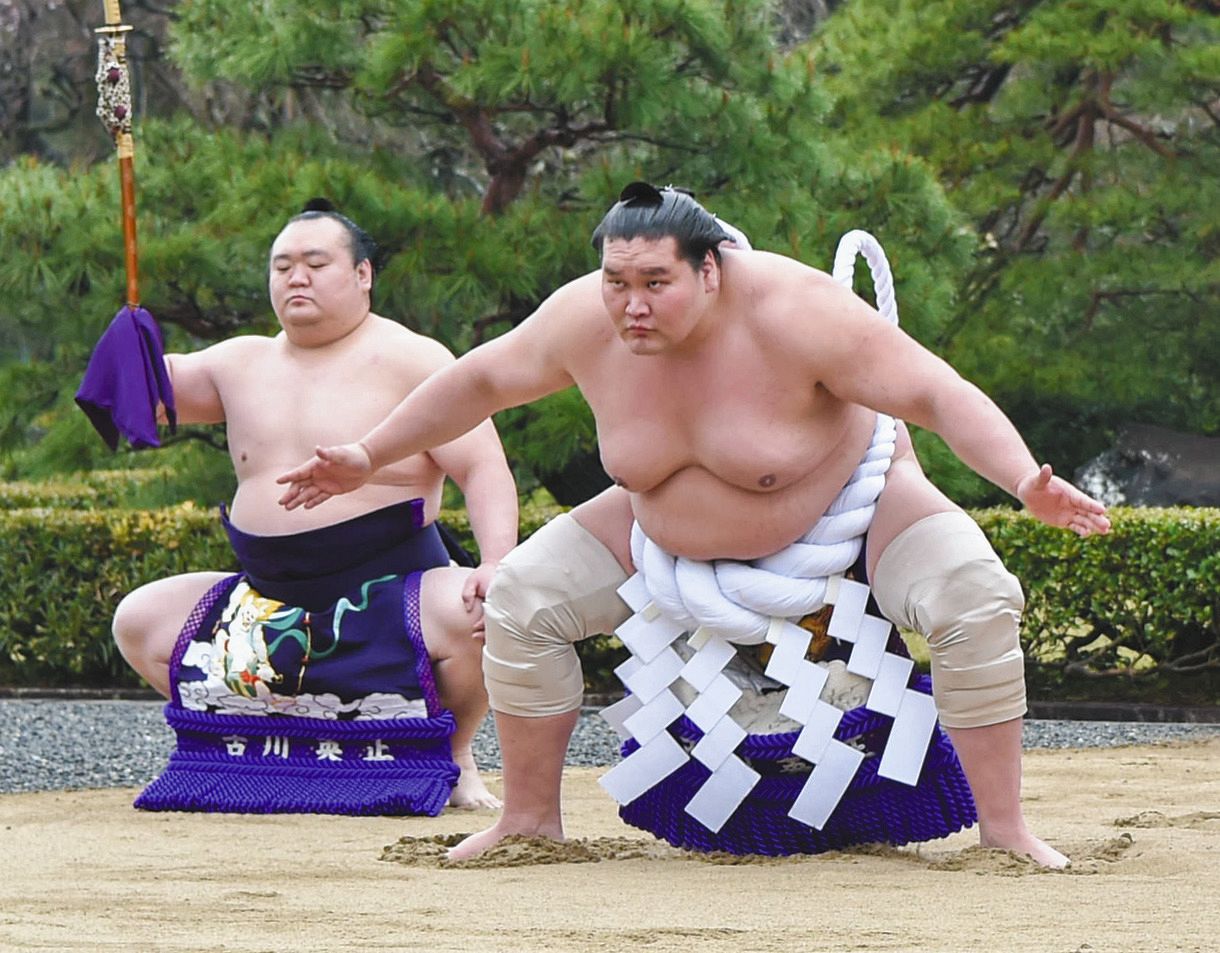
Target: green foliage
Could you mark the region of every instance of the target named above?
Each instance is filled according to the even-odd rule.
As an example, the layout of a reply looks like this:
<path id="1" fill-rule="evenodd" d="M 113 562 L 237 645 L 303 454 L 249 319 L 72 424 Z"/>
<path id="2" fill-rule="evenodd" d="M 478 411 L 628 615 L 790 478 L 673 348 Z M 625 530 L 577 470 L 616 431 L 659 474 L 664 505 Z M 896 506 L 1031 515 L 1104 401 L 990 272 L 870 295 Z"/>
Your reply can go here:
<path id="1" fill-rule="evenodd" d="M 87 509 L 95 508 L 156 509 L 187 503 L 204 508 L 212 508 L 232 498 L 235 480 L 227 456 L 196 444 L 180 444 L 153 458 L 146 454 L 129 453 L 117 461 L 148 464 L 154 458 L 160 465 L 85 471 L 48 480 L 23 480 L 0 482 L 0 510 L 40 508 Z"/>
<path id="2" fill-rule="evenodd" d="M 1205 433 L 1220 429 L 1220 389 L 1215 386 L 1220 340 L 1220 129 L 1213 105 L 1220 91 L 1220 22 L 1210 5 L 1184 0 L 858 0 L 831 18 L 813 46 L 837 100 L 832 122 L 859 140 L 902 148 L 924 158 L 980 234 L 974 263 L 942 328 L 930 343 L 1012 412 L 1041 454 L 1068 472 L 1094 452 L 1102 432 L 1128 420 L 1143 420 Z M 1082 417 L 1089 420 L 1090 439 L 1081 441 Z"/>
<path id="3" fill-rule="evenodd" d="M 60 509 L 77 510 L 98 507 L 100 494 L 97 488 L 74 479 L 34 482 L 28 481 L 7 481 L 0 484 L 0 511 L 30 509 Z"/>
<path id="4" fill-rule="evenodd" d="M 0 574 L 5 580 L 0 606 L 0 683 L 34 685 L 135 685 L 137 681 L 118 653 L 110 636 L 109 620 L 119 600 L 127 592 L 149 581 L 189 570 L 233 568 L 229 545 L 214 515 L 187 505 L 160 511 L 38 508 L 0 512 Z"/>
<path id="5" fill-rule="evenodd" d="M 25 445 L 29 441 L 31 428 L 39 417 L 54 405 L 61 389 L 62 376 L 59 369 L 50 363 L 30 362 L 0 366 L 0 393 L 6 397 L 0 408 L 0 458 Z"/>
<path id="6" fill-rule="evenodd" d="M 95 328 L 103 327 L 120 301 L 119 283 L 113 285 L 115 295 L 105 302 L 96 289 L 122 273 L 122 243 L 114 238 L 118 214 L 113 166 L 105 178 L 96 171 L 58 169 L 28 156 L 3 169 L 0 179 L 0 274 L 0 357 L 45 360 L 53 356 L 58 343 L 82 339 L 90 320 Z M 96 304 L 99 310 L 90 314 L 90 306 Z"/>
<path id="7" fill-rule="evenodd" d="M 170 349 L 186 350 L 231 334 L 275 330 L 266 299 L 266 252 L 277 229 L 309 196 L 326 195 L 377 238 L 389 254 L 378 274 L 375 308 L 461 352 L 521 321 L 556 287 L 597 265 L 587 237 L 625 182 L 641 177 L 693 187 L 710 208 L 747 231 L 755 244 L 828 268 L 840 233 L 866 226 L 882 239 L 895 266 L 906 328 L 926 340 L 940 334 L 971 245 L 925 163 L 855 137 L 827 136 L 827 100 L 808 50 L 782 51 L 772 37 L 770 5 L 736 0 L 585 0 L 504 4 L 490 0 L 353 0 L 321 5 L 295 0 L 193 0 L 175 7 L 173 55 L 192 82 L 257 90 L 261 105 L 243 129 L 212 129 L 200 117 L 145 120 L 136 131 L 142 297 L 167 329 Z M 112 163 L 67 171 L 26 160 L 0 172 L 0 346 L 28 361 L 50 361 L 57 348 L 70 348 L 76 364 L 65 371 L 63 396 L 79 377 L 86 351 L 123 297 L 117 178 Z M 558 473 L 587 449 L 588 417 L 578 400 L 565 396 L 515 417 L 513 455 Z M 44 458 L 68 471 L 99 464 L 61 415 L 51 417 L 44 432 L 25 439 L 49 441 Z M 46 471 L 26 458 L 10 475 Z M 559 432 L 565 438 L 552 447 L 534 446 Z"/>
<path id="8" fill-rule="evenodd" d="M 595 265 L 586 237 L 626 180 L 642 176 L 690 185 L 718 212 L 748 231 L 756 243 L 827 267 L 839 233 L 864 224 L 878 232 L 905 269 L 913 326 L 932 322 L 949 294 L 950 277 L 968 249 L 926 168 L 880 149 L 866 155 L 826 142 L 820 122 L 826 107 L 806 53 L 781 53 L 769 33 L 767 4 L 652 0 L 628 4 L 595 0 L 559 5 L 547 2 L 376 2 L 344 4 L 322 11 L 304 2 L 276 2 L 241 12 L 250 29 L 221 46 L 207 41 L 210 26 L 233 14 L 232 0 L 200 0 L 186 7 L 176 29 L 178 61 L 198 80 L 231 79 L 298 90 L 324 85 L 344 90 L 377 128 L 410 123 L 415 133 L 416 173 L 337 197 L 395 252 L 382 281 L 396 289 L 384 308 L 459 350 L 519 320 L 553 288 Z M 350 44 L 326 40 L 337 18 Z"/>
<path id="9" fill-rule="evenodd" d="M 1125 676 L 1138 679 L 1155 675 L 1200 673 L 1220 669 L 1220 520 L 1219 510 L 1200 508 L 1114 508 L 1110 513 L 1114 527 L 1108 536 L 1084 539 L 1046 526 L 1013 511 L 990 510 L 975 515 L 1009 569 L 1022 580 L 1027 598 L 1022 634 L 1028 661 L 1035 673 L 1063 677 Z"/>
<path id="10" fill-rule="evenodd" d="M 127 475 L 119 490 L 114 487 L 114 479 L 107 480 L 107 489 L 115 489 L 115 506 L 136 509 L 154 509 L 190 502 L 200 507 L 213 510 L 232 499 L 236 489 L 236 480 L 229 454 L 206 443 L 193 440 L 178 440 L 167 444 L 153 456 L 144 451 L 127 451 L 123 456 L 131 468 L 119 473 Z M 97 473 L 84 475 L 87 481 L 97 482 Z"/>
<path id="11" fill-rule="evenodd" d="M 976 474 L 960 461 L 938 435 L 912 426 L 910 432 L 916 454 L 923 469 L 938 489 L 960 506 L 973 508 L 997 505 L 1002 507 L 1011 499 L 1006 493 Z"/>
<path id="12" fill-rule="evenodd" d="M 559 506 L 547 498 L 545 494 L 540 494 L 521 501 L 519 512 L 519 540 L 524 541 L 549 520 L 566 511 L 567 507 Z M 454 534 L 463 547 L 473 554 L 478 555 L 478 547 L 471 530 L 467 513 L 464 509 L 445 509 L 439 514 L 438 521 L 444 523 Z"/>
<path id="13" fill-rule="evenodd" d="M 5 467 L 6 475 L 14 478 L 33 479 L 51 477 L 65 470 L 69 460 L 75 468 L 104 467 L 113 465 L 113 455 L 65 389 L 60 391 L 53 406 L 29 421 L 32 430 L 41 433 L 38 440 L 11 452 Z"/>
<path id="14" fill-rule="evenodd" d="M 1010 570 L 1020 577 L 1027 595 L 1023 640 L 1032 679 L 1041 685 L 1060 685 L 1067 678 L 1122 676 L 1146 685 L 1162 677 L 1215 673 L 1220 667 L 1220 607 L 1215 582 L 1220 576 L 1220 510 L 1186 509 L 1115 509 L 1111 535 L 1083 540 L 1010 510 L 984 510 L 974 514 Z M 105 508 L 160 476 L 155 471 L 90 474 L 89 484 L 0 484 L 0 571 L 6 583 L 0 603 L 0 684 L 118 686 L 138 683 L 114 650 L 109 631 L 109 619 L 122 595 L 147 582 L 186 571 L 234 569 L 233 557 L 215 514 L 190 503 L 147 511 Z M 607 635 L 580 644 L 588 691 L 617 691 L 612 669 L 625 655 L 620 641 Z M 565 509 L 541 497 L 524 501 L 519 525 L 522 540 Z M 439 517 L 468 549 L 476 551 L 465 510 L 444 510 Z"/>
<path id="15" fill-rule="evenodd" d="M 508 458 L 527 474 L 535 474 L 553 487 L 557 476 L 575 460 L 590 460 L 590 465 L 599 467 L 596 426 L 591 411 L 577 389 L 570 388 L 544 398 L 527 408 L 513 408 L 498 415 L 496 421 Z M 528 490 L 519 477 L 519 490 Z"/>
<path id="16" fill-rule="evenodd" d="M 127 500 L 140 493 L 149 485 L 170 477 L 174 472 L 168 467 L 131 470 L 90 471 L 51 481 L 16 481 L 0 482 L 0 510 L 35 509 L 90 509 L 124 507 Z"/>

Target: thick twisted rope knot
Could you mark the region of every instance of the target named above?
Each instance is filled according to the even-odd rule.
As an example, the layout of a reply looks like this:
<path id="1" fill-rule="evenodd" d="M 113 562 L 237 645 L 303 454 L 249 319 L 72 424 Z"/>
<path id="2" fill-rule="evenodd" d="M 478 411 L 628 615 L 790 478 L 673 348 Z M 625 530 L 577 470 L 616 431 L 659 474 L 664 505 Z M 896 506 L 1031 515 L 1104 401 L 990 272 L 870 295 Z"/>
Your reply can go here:
<path id="1" fill-rule="evenodd" d="M 871 442 L 865 456 L 823 516 L 800 539 L 775 554 L 750 562 L 723 560 L 708 562 L 673 556 L 651 541 L 637 523 L 633 526 L 631 542 L 633 560 L 658 610 L 693 633 L 699 628 L 737 644 L 758 644 L 765 640 L 774 618 L 797 619 L 824 606 L 829 577 L 846 572 L 858 558 L 892 459 L 897 434 L 895 419 L 879 413 Z M 833 279 L 850 289 L 856 255 L 863 254 L 873 275 L 878 311 L 896 325 L 897 310 L 888 262 L 875 238 L 859 230 L 845 234 L 836 251 Z"/>

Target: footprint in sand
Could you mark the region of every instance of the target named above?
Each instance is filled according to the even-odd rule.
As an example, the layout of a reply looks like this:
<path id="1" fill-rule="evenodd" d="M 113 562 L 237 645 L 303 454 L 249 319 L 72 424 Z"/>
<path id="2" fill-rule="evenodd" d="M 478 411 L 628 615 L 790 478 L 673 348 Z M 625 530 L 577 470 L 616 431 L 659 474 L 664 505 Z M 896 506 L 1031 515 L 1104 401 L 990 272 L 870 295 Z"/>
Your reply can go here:
<path id="1" fill-rule="evenodd" d="M 417 837 L 403 837 L 383 849 L 379 860 L 415 867 L 462 869 L 499 868 L 572 863 L 590 863 L 632 859 L 679 860 L 724 865 L 797 863 L 833 857 L 882 856 L 898 862 L 916 863 L 937 871 L 964 871 L 1005 876 L 1054 873 L 1026 857 L 1003 850 L 974 847 L 943 854 L 929 853 L 919 848 L 896 848 L 885 845 L 867 845 L 839 853 L 774 857 L 680 850 L 662 842 L 625 837 L 606 837 L 560 841 L 537 837 L 509 836 L 477 858 L 455 862 L 447 859 L 447 851 L 469 835 L 459 833 Z M 1135 842 L 1131 834 L 1125 833 L 1104 841 L 1067 846 L 1073 863 L 1064 873 L 1075 874 L 1098 873 L 1121 858 Z"/>
<path id="2" fill-rule="evenodd" d="M 1004 850 L 975 846 L 948 853 L 934 853 L 920 846 L 902 849 L 903 855 L 935 871 L 956 872 L 970 872 L 1003 876 L 1019 876 L 1037 874 L 1071 874 L 1075 875 L 1100 873 L 1122 858 L 1135 843 L 1131 834 L 1123 833 L 1116 837 L 1094 842 L 1060 844 L 1071 859 L 1070 866 L 1062 871 L 1043 867 L 1028 857 Z"/>
<path id="3" fill-rule="evenodd" d="M 463 861 L 447 860 L 447 851 L 470 835 L 460 833 L 425 837 L 404 837 L 384 848 L 379 859 L 414 867 L 443 867 L 457 869 L 495 868 L 570 863 L 585 863 L 642 858 L 673 859 L 683 853 L 663 843 L 631 838 L 608 837 L 559 841 L 541 837 L 509 836 L 479 856 Z"/>
<path id="4" fill-rule="evenodd" d="M 1179 828 L 1193 830 L 1220 830 L 1220 812 L 1195 812 L 1174 816 L 1168 816 L 1159 811 L 1149 810 L 1128 817 L 1115 819 L 1114 826 L 1122 828 Z"/>

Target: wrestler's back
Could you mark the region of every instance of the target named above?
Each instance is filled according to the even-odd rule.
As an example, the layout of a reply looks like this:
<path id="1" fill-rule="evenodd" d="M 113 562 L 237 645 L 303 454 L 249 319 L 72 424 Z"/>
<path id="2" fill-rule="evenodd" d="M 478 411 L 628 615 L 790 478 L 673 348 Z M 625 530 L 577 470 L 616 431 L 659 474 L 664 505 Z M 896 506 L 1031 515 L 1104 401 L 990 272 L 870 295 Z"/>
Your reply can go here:
<path id="1" fill-rule="evenodd" d="M 241 530 L 258 535 L 290 534 L 337 523 L 407 499 L 423 497 L 426 518 L 431 521 L 439 508 L 444 475 L 428 455 L 413 456 L 381 471 L 378 480 L 315 509 L 287 511 L 277 503 L 284 490 L 274 481 L 286 470 L 312 455 L 317 447 L 355 441 L 379 422 L 438 365 L 437 344 L 387 320 L 371 314 L 352 335 L 323 347 L 306 349 L 289 347 L 283 333 L 274 337 L 248 336 L 224 342 L 230 352 L 212 365 L 213 377 L 224 406 L 228 444 L 239 486 L 231 504 L 231 519 Z"/>
<path id="2" fill-rule="evenodd" d="M 817 318 L 791 306 L 789 292 L 809 269 L 790 260 L 756 253 L 725 252 L 719 313 L 728 317 L 712 344 L 694 355 L 635 355 L 615 335 L 597 293 L 604 329 L 597 347 L 588 347 L 570 369 L 596 416 L 602 461 L 609 475 L 632 494 L 633 514 L 650 537 L 670 553 L 702 559 L 725 558 L 751 559 L 770 554 L 795 540 L 821 516 L 855 469 L 869 444 L 875 420 L 873 411 L 837 398 L 819 384 L 800 350 L 788 346 L 793 322 L 804 322 L 796 331 L 816 342 Z"/>

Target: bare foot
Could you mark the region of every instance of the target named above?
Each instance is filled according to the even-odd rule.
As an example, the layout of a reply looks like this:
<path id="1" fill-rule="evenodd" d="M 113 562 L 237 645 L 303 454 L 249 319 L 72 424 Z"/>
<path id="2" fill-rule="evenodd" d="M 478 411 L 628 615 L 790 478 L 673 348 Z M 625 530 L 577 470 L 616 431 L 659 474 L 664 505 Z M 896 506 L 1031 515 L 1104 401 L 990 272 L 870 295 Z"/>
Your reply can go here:
<path id="1" fill-rule="evenodd" d="M 561 830 L 554 832 L 533 829 L 527 830 L 515 829 L 516 825 L 506 824 L 502 818 L 494 826 L 469 836 L 446 853 L 447 860 L 460 861 L 475 857 L 495 846 L 507 837 L 515 835 L 546 837 L 560 841 L 564 840 Z"/>
<path id="2" fill-rule="evenodd" d="M 1068 857 L 1025 830 L 1006 836 L 991 832 L 986 836 L 980 836 L 980 844 L 984 847 L 1008 850 L 1019 855 L 1026 856 L 1041 866 L 1053 869 L 1064 869 L 1072 863 Z"/>
<path id="3" fill-rule="evenodd" d="M 502 807 L 502 802 L 486 786 L 477 769 L 462 767 L 459 778 L 452 792 L 448 803 L 449 807 L 462 809 L 477 810 L 481 809 L 498 810 Z"/>
<path id="4" fill-rule="evenodd" d="M 502 801 L 489 791 L 480 775 L 471 750 L 468 746 L 464 751 L 454 751 L 454 760 L 460 769 L 459 778 L 451 794 L 448 804 L 454 808 L 475 810 L 480 809 L 499 810 L 502 806 Z"/>

